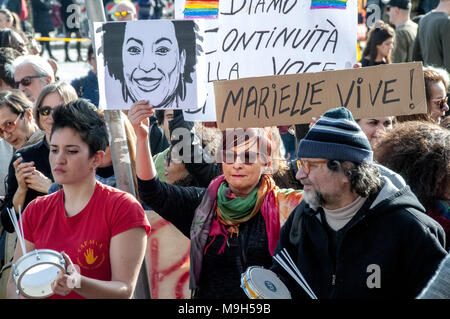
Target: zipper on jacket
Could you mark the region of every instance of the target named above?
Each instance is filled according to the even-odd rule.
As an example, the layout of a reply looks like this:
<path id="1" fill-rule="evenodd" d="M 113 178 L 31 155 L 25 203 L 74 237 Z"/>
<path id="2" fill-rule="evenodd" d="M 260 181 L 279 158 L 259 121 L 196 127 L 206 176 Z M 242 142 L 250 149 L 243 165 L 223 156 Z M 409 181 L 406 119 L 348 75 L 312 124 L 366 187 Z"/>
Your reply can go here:
<path id="1" fill-rule="evenodd" d="M 336 276 L 334 273 L 332 276 L 332 283 L 331 281 L 332 286 L 335 286 L 336 280 Z"/>

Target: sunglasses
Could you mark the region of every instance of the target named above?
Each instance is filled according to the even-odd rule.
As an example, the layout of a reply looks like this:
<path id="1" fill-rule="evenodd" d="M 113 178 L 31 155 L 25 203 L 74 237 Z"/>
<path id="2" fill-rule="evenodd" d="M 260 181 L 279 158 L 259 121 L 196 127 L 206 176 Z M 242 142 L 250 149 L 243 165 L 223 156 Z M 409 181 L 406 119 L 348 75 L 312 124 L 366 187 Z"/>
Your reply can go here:
<path id="1" fill-rule="evenodd" d="M 29 86 L 34 78 L 39 78 L 46 77 L 46 75 L 36 75 L 34 76 L 27 76 L 21 79 L 20 81 L 16 82 L 15 83 L 15 88 L 18 88 L 21 83 L 24 86 Z"/>
<path id="2" fill-rule="evenodd" d="M 47 116 L 52 115 L 50 114 L 54 111 L 53 110 L 51 107 L 47 106 L 43 106 L 38 108 L 38 113 L 43 116 Z"/>
<path id="3" fill-rule="evenodd" d="M 262 154 L 262 153 L 249 151 L 243 152 L 239 154 L 232 150 L 228 150 L 230 151 L 223 151 L 222 153 L 222 157 L 223 163 L 230 164 L 232 164 L 236 162 L 239 157 L 240 162 L 244 164 L 249 165 L 256 163 L 259 156 L 264 163 L 267 159 L 267 157 Z"/>
<path id="4" fill-rule="evenodd" d="M 329 161 L 327 160 L 323 160 L 311 161 L 299 159 L 299 160 L 296 161 L 297 165 L 297 169 L 300 170 L 301 167 L 305 172 L 308 175 L 310 172 L 310 168 L 311 164 L 316 165 L 325 164 Z"/>
<path id="5" fill-rule="evenodd" d="M 444 97 L 446 98 L 434 100 L 434 102 L 438 104 L 441 110 L 442 109 L 443 109 L 447 103 L 448 101 L 448 97 Z"/>
<path id="6" fill-rule="evenodd" d="M 116 11 L 114 14 L 115 17 L 118 18 L 121 16 L 124 18 L 128 16 L 128 14 L 130 14 L 133 12 L 129 11 Z"/>
<path id="7" fill-rule="evenodd" d="M 11 133 L 15 130 L 16 126 L 17 123 L 20 118 L 22 118 L 22 117 L 24 113 L 23 112 L 19 114 L 18 114 L 17 118 L 13 121 L 7 121 L 2 128 L 1 126 L 0 129 L 0 136 L 3 136 L 5 132 L 10 133 Z"/>

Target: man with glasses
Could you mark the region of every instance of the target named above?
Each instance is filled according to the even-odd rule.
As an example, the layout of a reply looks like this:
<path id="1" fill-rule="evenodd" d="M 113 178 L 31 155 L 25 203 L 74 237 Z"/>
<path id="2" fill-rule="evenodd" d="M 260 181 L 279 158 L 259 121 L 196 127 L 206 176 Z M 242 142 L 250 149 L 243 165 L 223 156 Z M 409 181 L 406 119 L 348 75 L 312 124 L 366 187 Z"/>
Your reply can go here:
<path id="1" fill-rule="evenodd" d="M 39 56 L 27 55 L 29 56 L 22 56 L 16 59 L 13 64 L 14 71 L 15 87 L 24 92 L 28 99 L 33 102 L 36 100 L 44 86 L 55 81 L 55 76 L 53 68 L 47 61 L 47 60 Z"/>
<path id="2" fill-rule="evenodd" d="M 304 185 L 303 201 L 292 213 L 281 230 L 280 239 L 274 257 L 285 248 L 311 289 L 318 298 L 415 298 L 431 277 L 446 254 L 444 232 L 441 226 L 425 214 L 425 210 L 408 186 L 398 188 L 387 178 L 381 175 L 377 166 L 373 162 L 373 152 L 366 136 L 355 121 L 350 111 L 342 107 L 329 110 L 313 125 L 298 147 L 299 169 L 295 177 Z M 294 298 L 308 298 L 308 294 L 274 258 L 272 268 L 287 286 Z"/>
<path id="3" fill-rule="evenodd" d="M 130 1 L 123 1 L 118 3 L 113 7 L 112 14 L 111 14 L 114 20 L 119 21 L 128 21 L 137 20 L 137 14 L 135 5 Z"/>

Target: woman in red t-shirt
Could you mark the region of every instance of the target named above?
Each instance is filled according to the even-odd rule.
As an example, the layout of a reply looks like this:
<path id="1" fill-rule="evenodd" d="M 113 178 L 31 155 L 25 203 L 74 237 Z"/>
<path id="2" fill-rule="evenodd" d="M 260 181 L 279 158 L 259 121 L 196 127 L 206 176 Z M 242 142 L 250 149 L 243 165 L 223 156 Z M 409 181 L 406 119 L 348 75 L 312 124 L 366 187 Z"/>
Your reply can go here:
<path id="1" fill-rule="evenodd" d="M 133 294 L 141 265 L 144 257 L 150 226 L 141 205 L 132 195 L 96 181 L 95 174 L 96 170 L 102 162 L 108 142 L 108 135 L 105 122 L 96 111 L 94 106 L 85 100 L 78 100 L 54 109 L 53 116 L 54 121 L 50 137 L 50 163 L 55 182 L 63 186 L 58 192 L 37 198 L 28 205 L 22 217 L 26 251 L 37 249 L 50 249 L 62 252 L 66 262 L 66 267 L 73 264 L 72 270 L 59 273 L 52 285 L 54 294 L 51 298 L 130 298 Z M 8 298 L 16 298 L 14 281 L 10 278 L 8 285 Z M 18 244 L 14 258 L 14 264 L 23 254 Z M 74 275 L 72 271 L 74 267 L 78 272 Z M 75 283 L 69 280 L 76 279 Z"/>

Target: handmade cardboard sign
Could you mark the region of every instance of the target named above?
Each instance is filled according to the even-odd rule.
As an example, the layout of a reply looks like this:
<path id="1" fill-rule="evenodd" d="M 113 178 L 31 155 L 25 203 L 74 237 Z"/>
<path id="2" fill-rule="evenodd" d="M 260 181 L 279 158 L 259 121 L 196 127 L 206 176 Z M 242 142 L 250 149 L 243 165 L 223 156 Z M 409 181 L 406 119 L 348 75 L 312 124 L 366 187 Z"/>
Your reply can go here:
<path id="1" fill-rule="evenodd" d="M 329 109 L 342 106 L 347 108 L 352 112 L 355 119 L 373 117 L 416 114 L 427 112 L 423 70 L 421 62 L 394 64 L 352 69 L 290 75 L 280 75 L 214 82 L 217 122 L 220 129 L 287 125 L 309 123 L 312 117 L 320 116 Z"/>
<path id="2" fill-rule="evenodd" d="M 357 35 L 357 0 L 346 1 L 286 0 L 220 0 L 217 19 L 211 19 L 211 1 L 189 1 L 177 0 L 184 3 L 184 19 L 193 16 L 197 19 L 203 14 L 207 15 L 209 27 L 204 34 L 206 68 L 204 75 L 208 84 L 207 102 L 199 102 L 198 109 L 183 112 L 185 119 L 191 121 L 215 121 L 216 116 L 215 111 L 213 82 L 251 77 L 302 73 L 351 68 L 356 61 Z"/>
<path id="3" fill-rule="evenodd" d="M 99 105 L 100 109 L 129 109 L 135 101 L 146 100 L 157 109 L 190 109 L 198 107 L 198 100 L 206 100 L 206 82 L 197 80 L 198 63 L 201 50 L 201 38 L 197 34 L 198 26 L 194 20 L 139 20 L 137 21 L 94 23 L 100 99 Z"/>

